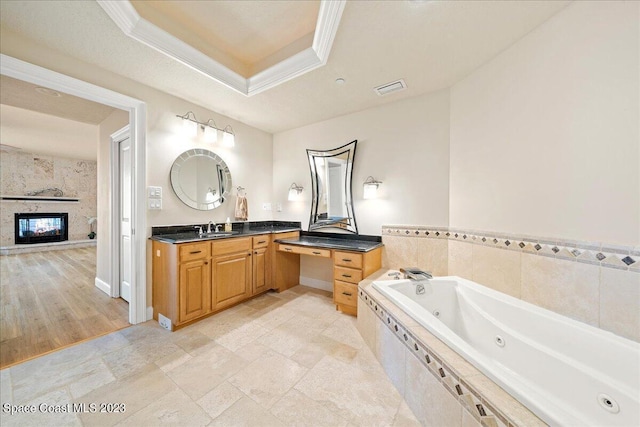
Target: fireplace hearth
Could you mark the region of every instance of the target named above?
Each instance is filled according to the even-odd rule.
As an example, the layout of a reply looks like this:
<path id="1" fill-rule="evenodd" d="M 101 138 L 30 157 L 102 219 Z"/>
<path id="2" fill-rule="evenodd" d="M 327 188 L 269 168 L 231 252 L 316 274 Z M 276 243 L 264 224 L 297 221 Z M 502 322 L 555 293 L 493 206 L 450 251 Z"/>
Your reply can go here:
<path id="1" fill-rule="evenodd" d="M 29 244 L 53 242 L 59 242 L 68 240 L 68 213 L 15 213 L 15 244 Z"/>

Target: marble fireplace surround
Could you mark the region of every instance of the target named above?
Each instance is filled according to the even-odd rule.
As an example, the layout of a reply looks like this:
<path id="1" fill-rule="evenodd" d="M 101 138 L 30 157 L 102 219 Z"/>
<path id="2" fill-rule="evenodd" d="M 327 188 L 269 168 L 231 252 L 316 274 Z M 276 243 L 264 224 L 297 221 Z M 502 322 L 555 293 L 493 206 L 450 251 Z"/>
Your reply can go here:
<path id="1" fill-rule="evenodd" d="M 0 194 L 12 196 L 24 195 L 28 192 L 55 187 L 60 188 L 64 193 L 64 197 L 78 198 L 79 202 L 59 201 L 2 201 L 0 208 L 0 218 L 3 225 L 0 229 L 0 246 L 4 252 L 13 249 L 21 249 L 29 246 L 33 247 L 29 253 L 41 245 L 14 245 L 14 213 L 41 213 L 64 212 L 68 213 L 68 242 L 75 246 L 87 243 L 89 230 L 88 217 L 97 217 L 97 165 L 96 161 L 74 159 L 23 152 L 2 152 L 0 158 L 1 173 L 0 186 Z M 52 246 L 58 248 L 60 244 Z"/>

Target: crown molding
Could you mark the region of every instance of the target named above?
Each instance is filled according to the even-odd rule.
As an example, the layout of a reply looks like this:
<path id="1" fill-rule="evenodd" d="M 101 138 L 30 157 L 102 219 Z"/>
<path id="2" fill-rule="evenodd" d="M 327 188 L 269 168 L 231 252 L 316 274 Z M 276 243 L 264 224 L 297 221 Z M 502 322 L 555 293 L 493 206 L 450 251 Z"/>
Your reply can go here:
<path id="1" fill-rule="evenodd" d="M 321 0 L 317 23 L 312 46 L 248 78 L 244 77 L 141 17 L 128 0 L 97 0 L 97 2 L 118 27 L 128 36 L 160 52 L 218 82 L 246 96 L 250 96 L 260 93 L 322 66 L 326 64 L 340 21 L 347 0 Z"/>

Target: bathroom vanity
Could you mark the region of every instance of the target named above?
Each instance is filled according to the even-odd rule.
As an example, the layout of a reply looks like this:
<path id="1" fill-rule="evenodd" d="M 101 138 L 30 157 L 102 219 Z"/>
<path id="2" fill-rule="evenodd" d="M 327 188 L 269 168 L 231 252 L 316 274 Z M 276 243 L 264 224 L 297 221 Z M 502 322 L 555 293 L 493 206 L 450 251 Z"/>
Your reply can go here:
<path id="1" fill-rule="evenodd" d="M 174 330 L 270 290 L 282 291 L 299 284 L 300 268 L 300 255 L 313 256 L 333 259 L 334 299 L 337 309 L 347 314 L 357 315 L 357 286 L 360 281 L 380 268 L 382 243 L 378 239 L 358 240 L 353 236 L 340 238 L 318 237 L 309 232 L 301 236 L 299 230 L 289 223 L 272 223 L 267 226 L 236 228 L 233 233 L 205 234 L 201 236 L 187 229 L 157 234 L 152 237 L 153 266 L 152 270 L 154 319 L 158 320 L 160 314 L 170 321 L 169 329 Z"/>
<path id="2" fill-rule="evenodd" d="M 171 321 L 169 328 L 174 330 L 272 289 L 278 290 L 276 283 L 289 287 L 298 283 L 299 265 L 291 254 L 274 254 L 273 236 L 284 238 L 297 238 L 300 232 L 288 226 L 270 226 L 252 230 L 237 230 L 229 234 L 225 233 L 199 236 L 192 231 L 160 234 L 152 237 L 153 263 L 152 267 L 154 319 L 158 320 L 160 314 Z"/>

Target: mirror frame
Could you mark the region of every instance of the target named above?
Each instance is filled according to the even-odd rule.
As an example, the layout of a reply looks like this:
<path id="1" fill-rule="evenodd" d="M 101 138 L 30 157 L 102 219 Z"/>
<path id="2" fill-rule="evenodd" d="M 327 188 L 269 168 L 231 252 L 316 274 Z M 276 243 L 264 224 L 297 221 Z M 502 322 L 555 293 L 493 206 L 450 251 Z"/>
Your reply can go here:
<path id="1" fill-rule="evenodd" d="M 357 139 L 347 144 L 330 150 L 320 150 L 306 149 L 311 175 L 312 199 L 308 231 L 311 231 L 326 228 L 331 228 L 358 234 L 357 224 L 353 205 L 352 188 L 353 163 L 355 158 Z M 316 158 L 336 157 L 347 152 L 347 166 L 344 187 L 345 203 L 347 210 L 347 218 L 335 221 L 327 220 L 323 221 L 318 219 L 318 201 L 320 184 L 315 161 Z M 344 219 L 347 220 L 345 224 Z"/>
<path id="2" fill-rule="evenodd" d="M 222 158 L 213 152 L 205 149 L 195 148 L 186 151 L 179 155 L 174 162 L 171 168 L 170 175 L 170 180 L 172 188 L 177 197 L 185 204 L 194 209 L 207 211 L 212 210 L 220 206 L 231 192 L 232 184 L 231 175 L 228 167 Z M 202 203 L 189 197 L 181 187 L 179 181 L 180 172 L 182 168 L 188 160 L 195 157 L 204 157 L 213 160 L 217 169 L 217 173 L 220 183 L 220 198 L 213 202 L 207 203 Z"/>

